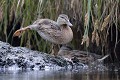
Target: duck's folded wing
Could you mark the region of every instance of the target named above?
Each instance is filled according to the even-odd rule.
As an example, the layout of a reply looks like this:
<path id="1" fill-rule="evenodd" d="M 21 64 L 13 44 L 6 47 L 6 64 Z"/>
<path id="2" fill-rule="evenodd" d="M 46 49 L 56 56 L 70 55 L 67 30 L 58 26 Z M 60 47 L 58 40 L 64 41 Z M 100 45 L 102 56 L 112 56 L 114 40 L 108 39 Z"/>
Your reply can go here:
<path id="1" fill-rule="evenodd" d="M 47 36 L 51 37 L 51 38 L 58 38 L 58 37 L 61 37 L 62 33 L 60 29 L 55 28 L 55 27 L 51 26 L 51 28 L 50 29 L 48 25 L 43 25 L 42 27 L 45 27 L 38 31 L 38 33 L 40 32 L 41 33 L 45 34 Z M 46 28 L 45 28 L 46 27 Z"/>
<path id="2" fill-rule="evenodd" d="M 40 30 L 37 31 L 43 39 L 45 39 L 53 43 L 60 44 L 61 43 L 63 39 L 62 38 L 62 31 L 56 28 L 51 26 L 51 27 L 47 25 L 42 25 L 42 29 L 41 27 Z"/>
<path id="3" fill-rule="evenodd" d="M 40 20 L 36 20 L 33 24 L 38 24 L 39 25 L 38 29 L 40 30 L 49 29 L 60 30 L 60 26 L 57 24 L 58 23 L 54 21 L 49 19 L 38 19 Z"/>

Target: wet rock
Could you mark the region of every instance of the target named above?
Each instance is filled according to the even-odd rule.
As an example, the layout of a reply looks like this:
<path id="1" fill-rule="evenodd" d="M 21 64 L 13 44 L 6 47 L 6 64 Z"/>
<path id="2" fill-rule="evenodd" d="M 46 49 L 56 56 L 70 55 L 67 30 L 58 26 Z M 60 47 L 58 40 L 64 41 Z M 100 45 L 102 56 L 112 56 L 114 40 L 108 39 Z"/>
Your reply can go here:
<path id="1" fill-rule="evenodd" d="M 40 70 L 47 69 L 51 70 L 52 69 L 58 69 L 65 68 L 70 69 L 68 68 L 72 69 L 70 68 L 81 69 L 87 69 L 88 67 L 88 65 L 80 62 L 80 60 L 76 57 L 75 57 L 70 60 L 68 60 L 61 56 L 55 56 L 57 57 L 48 54 L 46 53 L 41 52 L 37 51 L 34 51 L 24 47 L 13 47 L 7 43 L 0 41 L 0 68 L 8 68 L 14 66 L 18 67 L 20 69 L 36 69 Z"/>
<path id="2" fill-rule="evenodd" d="M 67 61 L 64 59 L 60 57 L 56 57 L 58 56 L 54 57 L 49 56 L 45 57 L 47 58 L 47 61 L 53 64 L 55 64 L 62 67 L 65 66 L 67 66 Z"/>
<path id="3" fill-rule="evenodd" d="M 40 65 L 39 68 L 41 70 L 43 70 L 45 67 L 45 65 Z"/>
<path id="4" fill-rule="evenodd" d="M 13 60 L 14 59 L 11 59 L 7 58 L 6 61 L 6 65 L 11 66 L 15 64 Z"/>
<path id="5" fill-rule="evenodd" d="M 26 62 L 24 57 L 18 57 L 18 59 L 15 59 L 15 61 L 19 68 L 27 68 L 27 64 L 28 66 L 27 62 L 27 60 Z"/>
<path id="6" fill-rule="evenodd" d="M 0 60 L 0 67 L 2 67 L 6 64 L 5 63 L 1 58 Z"/>
<path id="7" fill-rule="evenodd" d="M 34 65 L 32 65 L 31 64 L 30 69 L 32 69 L 36 66 Z"/>
<path id="8" fill-rule="evenodd" d="M 13 47 L 7 43 L 0 41 L 0 67 L 3 68 L 3 67 L 7 68 L 12 66 L 15 65 L 19 68 L 21 69 L 25 69 L 29 68 L 32 69 L 36 68 L 40 69 L 40 70 L 45 68 L 47 66 L 51 67 L 56 66 L 62 67 L 67 66 L 67 63 L 65 59 L 64 58 L 56 57 L 50 55 L 42 52 L 34 51 L 24 47 Z"/>

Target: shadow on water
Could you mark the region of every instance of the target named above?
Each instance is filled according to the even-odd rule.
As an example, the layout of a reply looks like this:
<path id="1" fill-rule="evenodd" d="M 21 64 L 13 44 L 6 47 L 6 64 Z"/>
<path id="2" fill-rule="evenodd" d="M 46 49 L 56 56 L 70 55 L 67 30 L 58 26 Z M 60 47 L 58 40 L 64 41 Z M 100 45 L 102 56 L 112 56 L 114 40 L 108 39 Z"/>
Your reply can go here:
<path id="1" fill-rule="evenodd" d="M 0 74 L 0 80 L 120 80 L 120 76 L 118 71 L 106 71 L 96 72 L 98 71 L 94 72 L 85 72 L 73 71 L 75 72 L 71 71 L 62 71 L 64 70 L 56 71 L 43 71 L 45 70 L 41 71 L 43 70 L 39 71 L 23 71 L 19 70 L 21 71 L 1 71 Z"/>

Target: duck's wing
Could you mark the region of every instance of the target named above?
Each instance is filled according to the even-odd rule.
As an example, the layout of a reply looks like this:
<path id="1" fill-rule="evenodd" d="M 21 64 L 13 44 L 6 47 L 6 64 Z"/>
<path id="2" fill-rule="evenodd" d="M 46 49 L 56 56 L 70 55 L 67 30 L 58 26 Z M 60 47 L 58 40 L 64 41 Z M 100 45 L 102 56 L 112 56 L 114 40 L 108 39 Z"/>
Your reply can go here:
<path id="1" fill-rule="evenodd" d="M 57 24 L 58 23 L 54 21 L 49 19 L 40 19 L 36 20 L 33 24 L 26 27 L 22 28 L 18 30 L 14 33 L 14 36 L 18 36 L 25 31 L 29 29 L 34 30 L 35 30 L 39 33 L 43 32 L 45 34 L 52 34 L 50 35 L 55 34 L 57 36 L 59 36 L 59 34 L 58 34 L 61 29 L 60 30 L 60 26 Z M 56 33 L 57 31 L 58 33 Z"/>
<path id="2" fill-rule="evenodd" d="M 54 21 L 49 19 L 40 19 L 36 20 L 33 24 L 34 25 L 35 24 L 39 25 L 38 29 L 41 30 L 47 29 L 60 30 L 60 26 L 57 24 L 58 23 Z"/>
<path id="3" fill-rule="evenodd" d="M 57 22 L 54 21 L 49 19 L 41 19 L 36 21 L 32 24 L 35 25 L 33 24 L 37 25 L 36 24 L 40 26 L 38 28 L 37 26 L 37 31 L 43 39 L 45 39 L 51 42 L 56 43 L 61 42 L 63 40 L 61 36 L 62 36 L 62 32 L 60 27 L 57 23 Z M 58 38 L 59 38 L 59 39 L 58 40 Z"/>

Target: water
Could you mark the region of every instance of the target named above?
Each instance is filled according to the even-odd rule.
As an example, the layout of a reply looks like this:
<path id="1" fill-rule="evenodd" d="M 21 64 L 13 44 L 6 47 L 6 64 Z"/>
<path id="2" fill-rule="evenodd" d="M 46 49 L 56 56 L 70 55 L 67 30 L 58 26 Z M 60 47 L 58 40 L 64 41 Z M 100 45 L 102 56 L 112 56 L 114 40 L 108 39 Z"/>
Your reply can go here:
<path id="1" fill-rule="evenodd" d="M 85 72 L 73 71 L 75 72 L 71 71 L 66 71 L 62 70 L 58 71 L 45 71 L 43 70 L 39 71 L 41 70 L 34 71 L 28 70 L 30 71 L 16 70 L 18 71 L 11 70 L 13 71 L 0 71 L 0 80 L 120 80 L 120 77 L 119 72 L 115 71 L 106 71 L 96 72 L 98 71 L 94 72 Z"/>

